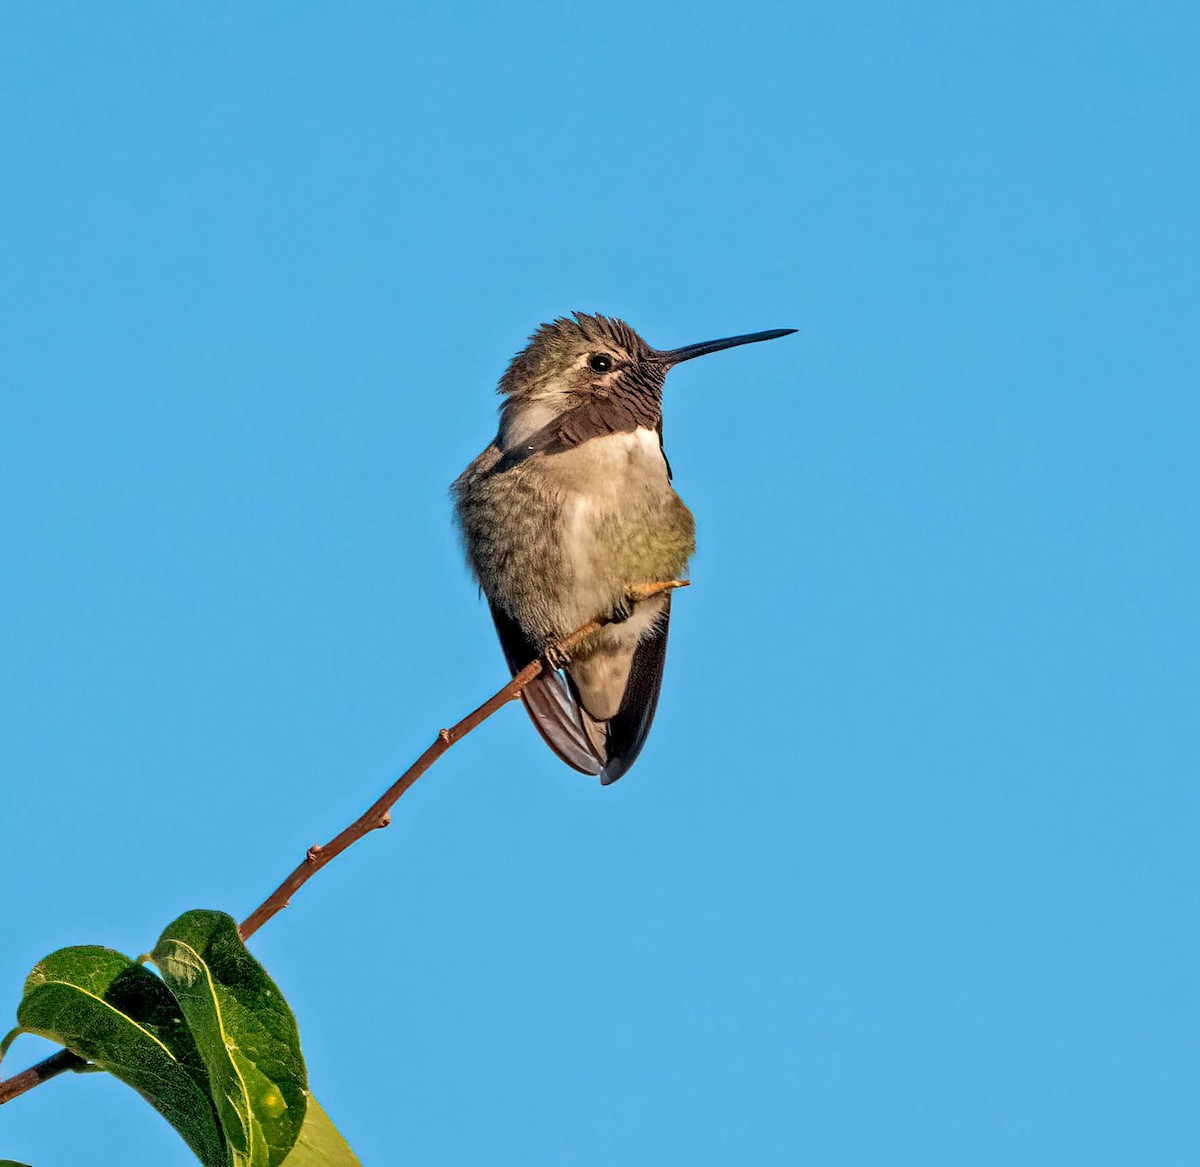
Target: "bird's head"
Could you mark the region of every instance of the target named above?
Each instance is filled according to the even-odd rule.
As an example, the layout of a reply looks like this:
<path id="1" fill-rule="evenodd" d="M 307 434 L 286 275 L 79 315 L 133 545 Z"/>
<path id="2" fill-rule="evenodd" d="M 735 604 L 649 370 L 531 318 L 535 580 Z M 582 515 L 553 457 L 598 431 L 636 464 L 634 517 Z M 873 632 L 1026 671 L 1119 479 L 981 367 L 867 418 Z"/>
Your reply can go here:
<path id="1" fill-rule="evenodd" d="M 560 318 L 539 327 L 525 348 L 512 359 L 497 390 L 508 399 L 506 405 L 521 406 L 539 404 L 561 412 L 590 397 L 630 395 L 659 397 L 668 369 L 685 360 L 738 345 L 785 336 L 796 330 L 779 329 L 710 341 L 670 350 L 654 350 L 632 327 L 618 319 L 575 312 L 570 319 Z"/>

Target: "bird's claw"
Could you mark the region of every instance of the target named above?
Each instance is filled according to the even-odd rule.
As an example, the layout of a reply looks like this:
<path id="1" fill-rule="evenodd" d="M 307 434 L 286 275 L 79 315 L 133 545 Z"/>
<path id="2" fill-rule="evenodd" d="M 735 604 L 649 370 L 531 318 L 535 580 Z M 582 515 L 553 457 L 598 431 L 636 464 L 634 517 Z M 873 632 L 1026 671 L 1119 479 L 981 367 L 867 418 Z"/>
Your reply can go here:
<path id="1" fill-rule="evenodd" d="M 625 594 L 614 606 L 608 617 L 607 622 L 610 624 L 619 624 L 623 623 L 629 619 L 633 613 L 634 606 L 629 597 Z"/>

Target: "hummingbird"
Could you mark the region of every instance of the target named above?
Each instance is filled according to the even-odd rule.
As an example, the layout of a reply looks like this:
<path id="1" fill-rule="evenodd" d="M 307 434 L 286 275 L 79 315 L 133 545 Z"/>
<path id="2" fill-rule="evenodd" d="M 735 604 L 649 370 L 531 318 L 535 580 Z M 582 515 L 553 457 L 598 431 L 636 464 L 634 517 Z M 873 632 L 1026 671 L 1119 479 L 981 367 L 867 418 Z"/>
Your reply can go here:
<path id="1" fill-rule="evenodd" d="M 632 584 L 680 579 L 696 546 L 693 514 L 675 492 L 663 444 L 662 392 L 667 371 L 684 361 L 740 345 L 783 337 L 796 329 L 774 329 L 658 351 L 622 320 L 577 312 L 541 325 L 512 359 L 497 388 L 503 398 L 497 437 L 463 472 L 450 488 L 469 564 L 489 605 L 504 655 L 513 676 L 583 624 L 598 618 L 607 622 L 559 668 L 547 668 L 522 691 L 523 704 L 544 740 L 564 763 L 608 785 L 624 775 L 639 755 L 653 720 L 662 681 L 670 615 L 670 592 L 631 604 L 628 594 Z"/>

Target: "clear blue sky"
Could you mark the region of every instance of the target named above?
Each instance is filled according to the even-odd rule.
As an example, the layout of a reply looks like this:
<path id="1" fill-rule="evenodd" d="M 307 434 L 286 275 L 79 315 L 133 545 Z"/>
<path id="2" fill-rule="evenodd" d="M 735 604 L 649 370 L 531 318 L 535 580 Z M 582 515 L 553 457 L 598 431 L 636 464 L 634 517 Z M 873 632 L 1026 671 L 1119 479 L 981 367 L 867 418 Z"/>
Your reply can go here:
<path id="1" fill-rule="evenodd" d="M 608 790 L 561 767 L 512 707 L 462 744 L 402 802 L 395 823 L 325 871 L 252 944 L 296 1007 L 316 1092 L 368 1166 L 761 1164 L 1079 1167 L 1194 1164 L 1200 1156 L 1198 750 L 1200 573 L 1197 14 L 1190 4 L 618 4 L 74 5 L 9 7 L 0 41 L 2 135 L 0 815 L 3 823 L 0 1011 L 14 1009 L 27 968 L 58 945 L 99 941 L 138 954 L 184 908 L 251 909 L 304 852 L 350 819 L 445 725 L 499 685 L 503 661 L 451 529 L 446 485 L 493 434 L 495 380 L 535 324 L 576 307 L 624 316 L 658 346 L 783 325 L 800 335 L 683 366 L 668 379 L 666 437 L 678 487 L 700 525 L 693 589 L 679 597 L 658 724 L 636 769 Z M 0 1154 L 51 1167 L 82 1162 L 187 1164 L 184 1144 L 125 1086 L 96 1076 L 56 1080 L 0 1113 Z M 23 1038 L 5 1068 L 16 1071 L 47 1048 Z"/>

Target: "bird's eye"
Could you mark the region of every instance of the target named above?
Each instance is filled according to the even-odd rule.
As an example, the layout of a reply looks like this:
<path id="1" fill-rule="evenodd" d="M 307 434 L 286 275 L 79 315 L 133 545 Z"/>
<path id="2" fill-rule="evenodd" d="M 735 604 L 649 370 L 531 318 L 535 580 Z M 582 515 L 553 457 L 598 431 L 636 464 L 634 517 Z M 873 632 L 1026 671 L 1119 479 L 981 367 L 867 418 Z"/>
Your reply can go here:
<path id="1" fill-rule="evenodd" d="M 588 362 L 589 366 L 593 371 L 601 373 L 609 371 L 612 367 L 612 359 L 607 353 L 598 353 L 591 356 Z"/>

